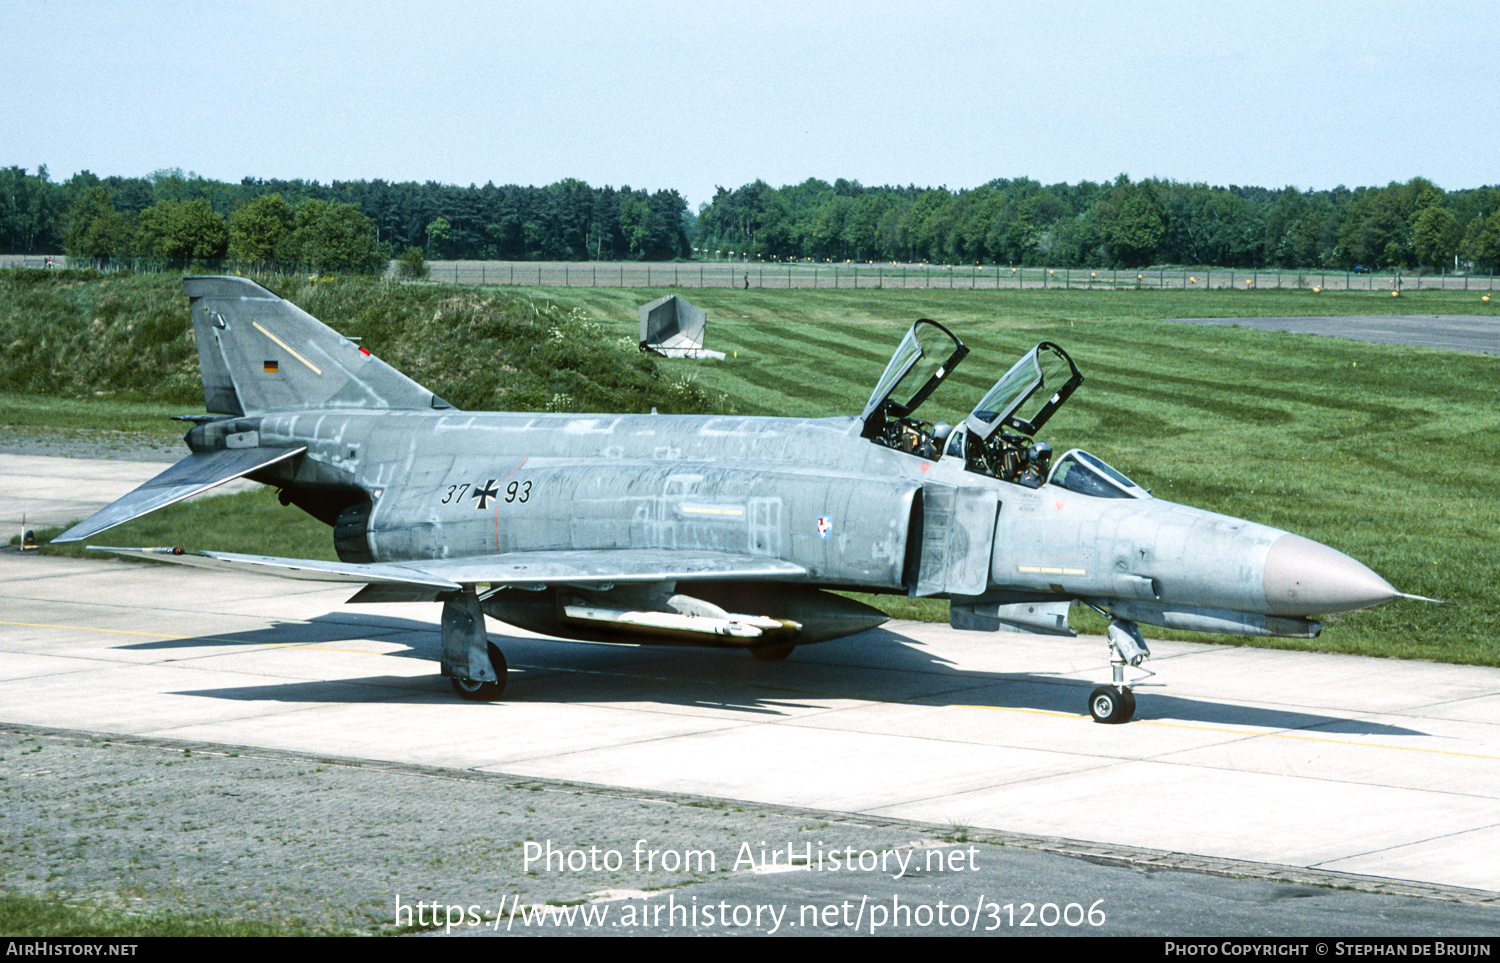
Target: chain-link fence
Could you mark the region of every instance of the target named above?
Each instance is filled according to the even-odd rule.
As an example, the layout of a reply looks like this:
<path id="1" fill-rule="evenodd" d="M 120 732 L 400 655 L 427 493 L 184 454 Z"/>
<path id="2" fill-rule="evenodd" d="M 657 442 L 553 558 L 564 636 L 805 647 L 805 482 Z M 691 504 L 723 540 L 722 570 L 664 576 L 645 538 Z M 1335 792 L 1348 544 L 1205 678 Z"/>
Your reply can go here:
<path id="1" fill-rule="evenodd" d="M 1267 269 L 1156 267 L 1126 270 L 973 265 L 812 263 L 728 262 L 642 263 L 638 262 L 429 261 L 430 281 L 446 283 L 572 287 L 819 289 L 916 289 L 1203 290 L 1264 288 L 1344 291 L 1495 290 L 1494 274 L 1338 271 L 1325 269 Z M 0 255 L 0 267 L 89 267 L 185 273 L 252 273 L 313 274 L 314 265 L 277 263 L 140 261 L 82 262 L 61 256 Z M 394 262 L 383 273 L 394 276 Z"/>
<path id="2" fill-rule="evenodd" d="M 438 261 L 429 263 L 431 280 L 450 283 L 580 287 L 640 287 L 814 289 L 1003 289 L 1128 290 L 1261 288 L 1390 291 L 1411 290 L 1494 290 L 1494 275 L 1426 274 L 1419 272 L 1357 273 L 1353 271 L 1157 267 L 1139 270 L 1028 267 L 1020 268 L 987 265 L 949 266 L 925 264 L 697 263 Z"/>

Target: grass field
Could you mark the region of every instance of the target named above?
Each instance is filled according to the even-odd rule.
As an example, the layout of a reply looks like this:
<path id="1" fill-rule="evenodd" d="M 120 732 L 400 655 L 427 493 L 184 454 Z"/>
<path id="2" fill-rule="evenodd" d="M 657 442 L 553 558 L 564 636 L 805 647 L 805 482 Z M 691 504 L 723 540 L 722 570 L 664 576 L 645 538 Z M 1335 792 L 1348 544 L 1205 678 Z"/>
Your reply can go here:
<path id="1" fill-rule="evenodd" d="M 1500 310 L 1461 292 L 1424 291 L 1393 299 L 1378 293 L 1253 290 L 1217 291 L 705 290 L 682 292 L 709 312 L 708 346 L 730 354 L 723 362 L 661 361 L 665 376 L 693 378 L 742 414 L 816 416 L 858 413 L 896 342 L 915 317 L 929 317 L 951 327 L 974 351 L 922 414 L 955 423 L 1019 354 L 1040 340 L 1055 341 L 1072 354 L 1087 380 L 1042 434 L 1059 453 L 1075 445 L 1089 449 L 1166 499 L 1274 525 L 1327 543 L 1365 562 L 1402 590 L 1452 602 L 1445 606 L 1400 602 L 1329 620 L 1323 636 L 1315 641 L 1261 640 L 1252 643 L 1500 666 L 1500 562 L 1496 561 L 1500 401 L 1493 358 L 1299 335 L 1167 323 L 1165 317 L 1464 313 L 1494 316 Z M 100 421 L 134 427 L 169 409 L 155 402 L 79 401 L 60 404 L 17 393 L 0 397 L 0 420 L 38 428 Z M 518 292 L 596 320 L 601 340 L 636 336 L 638 305 L 672 289 L 571 288 Z M 119 528 L 109 538 L 116 544 L 175 544 L 230 549 L 241 537 L 197 516 L 173 529 L 175 513 L 205 510 L 188 504 L 134 524 L 168 525 L 154 535 Z M 307 540 L 330 536 L 267 499 L 263 510 L 286 523 L 248 526 L 271 534 L 248 551 L 305 556 Z M 941 618 L 942 607 L 890 599 L 893 615 Z M 506 288 L 449 288 L 445 296 L 480 299 L 506 296 Z M 339 299 L 324 295 L 329 311 L 313 311 L 339 328 L 356 322 L 333 315 Z M 1102 623 L 1080 615 L 1078 625 L 1098 630 Z"/>

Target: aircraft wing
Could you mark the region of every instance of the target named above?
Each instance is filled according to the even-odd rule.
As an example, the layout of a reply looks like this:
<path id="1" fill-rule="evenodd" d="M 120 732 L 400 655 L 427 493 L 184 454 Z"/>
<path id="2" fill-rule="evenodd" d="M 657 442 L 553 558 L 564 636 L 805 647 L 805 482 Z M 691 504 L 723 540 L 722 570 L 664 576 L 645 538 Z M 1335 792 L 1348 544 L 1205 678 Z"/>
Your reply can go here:
<path id="1" fill-rule="evenodd" d="M 704 580 L 792 580 L 807 575 L 805 567 L 773 558 L 708 551 L 640 549 L 538 551 L 399 562 L 351 563 L 184 550 L 177 548 L 125 548 L 88 545 L 88 549 L 197 567 L 261 574 L 292 579 L 390 587 L 399 591 L 370 594 L 363 601 L 415 601 L 480 583 L 493 586 L 598 585 L 605 583 Z"/>
<path id="2" fill-rule="evenodd" d="M 55 538 L 52 542 L 76 542 L 105 530 L 306 451 L 306 446 L 274 450 L 247 448 L 193 453 L 137 488 Z"/>

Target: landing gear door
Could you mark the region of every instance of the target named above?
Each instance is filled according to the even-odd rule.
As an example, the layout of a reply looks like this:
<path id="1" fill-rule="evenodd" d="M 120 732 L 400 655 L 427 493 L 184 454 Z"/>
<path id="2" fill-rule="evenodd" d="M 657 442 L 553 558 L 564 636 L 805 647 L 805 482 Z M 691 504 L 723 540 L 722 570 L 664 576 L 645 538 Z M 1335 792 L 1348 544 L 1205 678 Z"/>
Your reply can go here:
<path id="1" fill-rule="evenodd" d="M 990 390 L 966 419 L 965 427 L 982 441 L 987 441 L 992 433 L 1003 427 L 1032 437 L 1082 382 L 1082 375 L 1069 356 L 1055 344 L 1043 341 L 1021 358 Z"/>
<path id="2" fill-rule="evenodd" d="M 922 545 L 919 576 L 910 593 L 914 598 L 939 594 L 978 596 L 987 590 L 999 502 L 996 490 L 980 488 L 961 488 L 938 484 L 926 484 L 922 491 Z"/>
<path id="3" fill-rule="evenodd" d="M 885 423 L 886 417 L 899 418 L 907 417 L 921 405 L 967 354 L 969 349 L 942 324 L 923 318 L 912 325 L 888 364 L 861 415 L 866 428 L 865 437 L 873 437 Z"/>

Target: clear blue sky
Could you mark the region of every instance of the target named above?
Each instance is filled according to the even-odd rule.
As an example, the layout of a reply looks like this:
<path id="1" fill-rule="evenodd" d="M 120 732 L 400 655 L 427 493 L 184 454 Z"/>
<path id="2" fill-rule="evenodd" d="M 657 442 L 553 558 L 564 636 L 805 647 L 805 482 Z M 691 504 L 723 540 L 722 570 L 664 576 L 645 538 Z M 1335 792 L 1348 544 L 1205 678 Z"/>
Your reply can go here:
<path id="1" fill-rule="evenodd" d="M 1047 182 L 1157 176 L 1187 182 L 1309 188 L 1384 184 L 1421 175 L 1448 189 L 1500 183 L 1500 6 L 1489 4 L 1356 2 L 1180 3 L 660 3 L 384 3 L 5 0 L 0 7 L 0 164 L 49 168 L 55 181 L 81 170 L 135 176 L 171 166 L 234 182 L 245 176 L 541 185 L 572 176 L 596 185 L 679 189 L 695 209 L 720 185 L 732 188 L 759 178 L 778 186 L 812 177 L 961 188 L 1022 174 Z"/>

